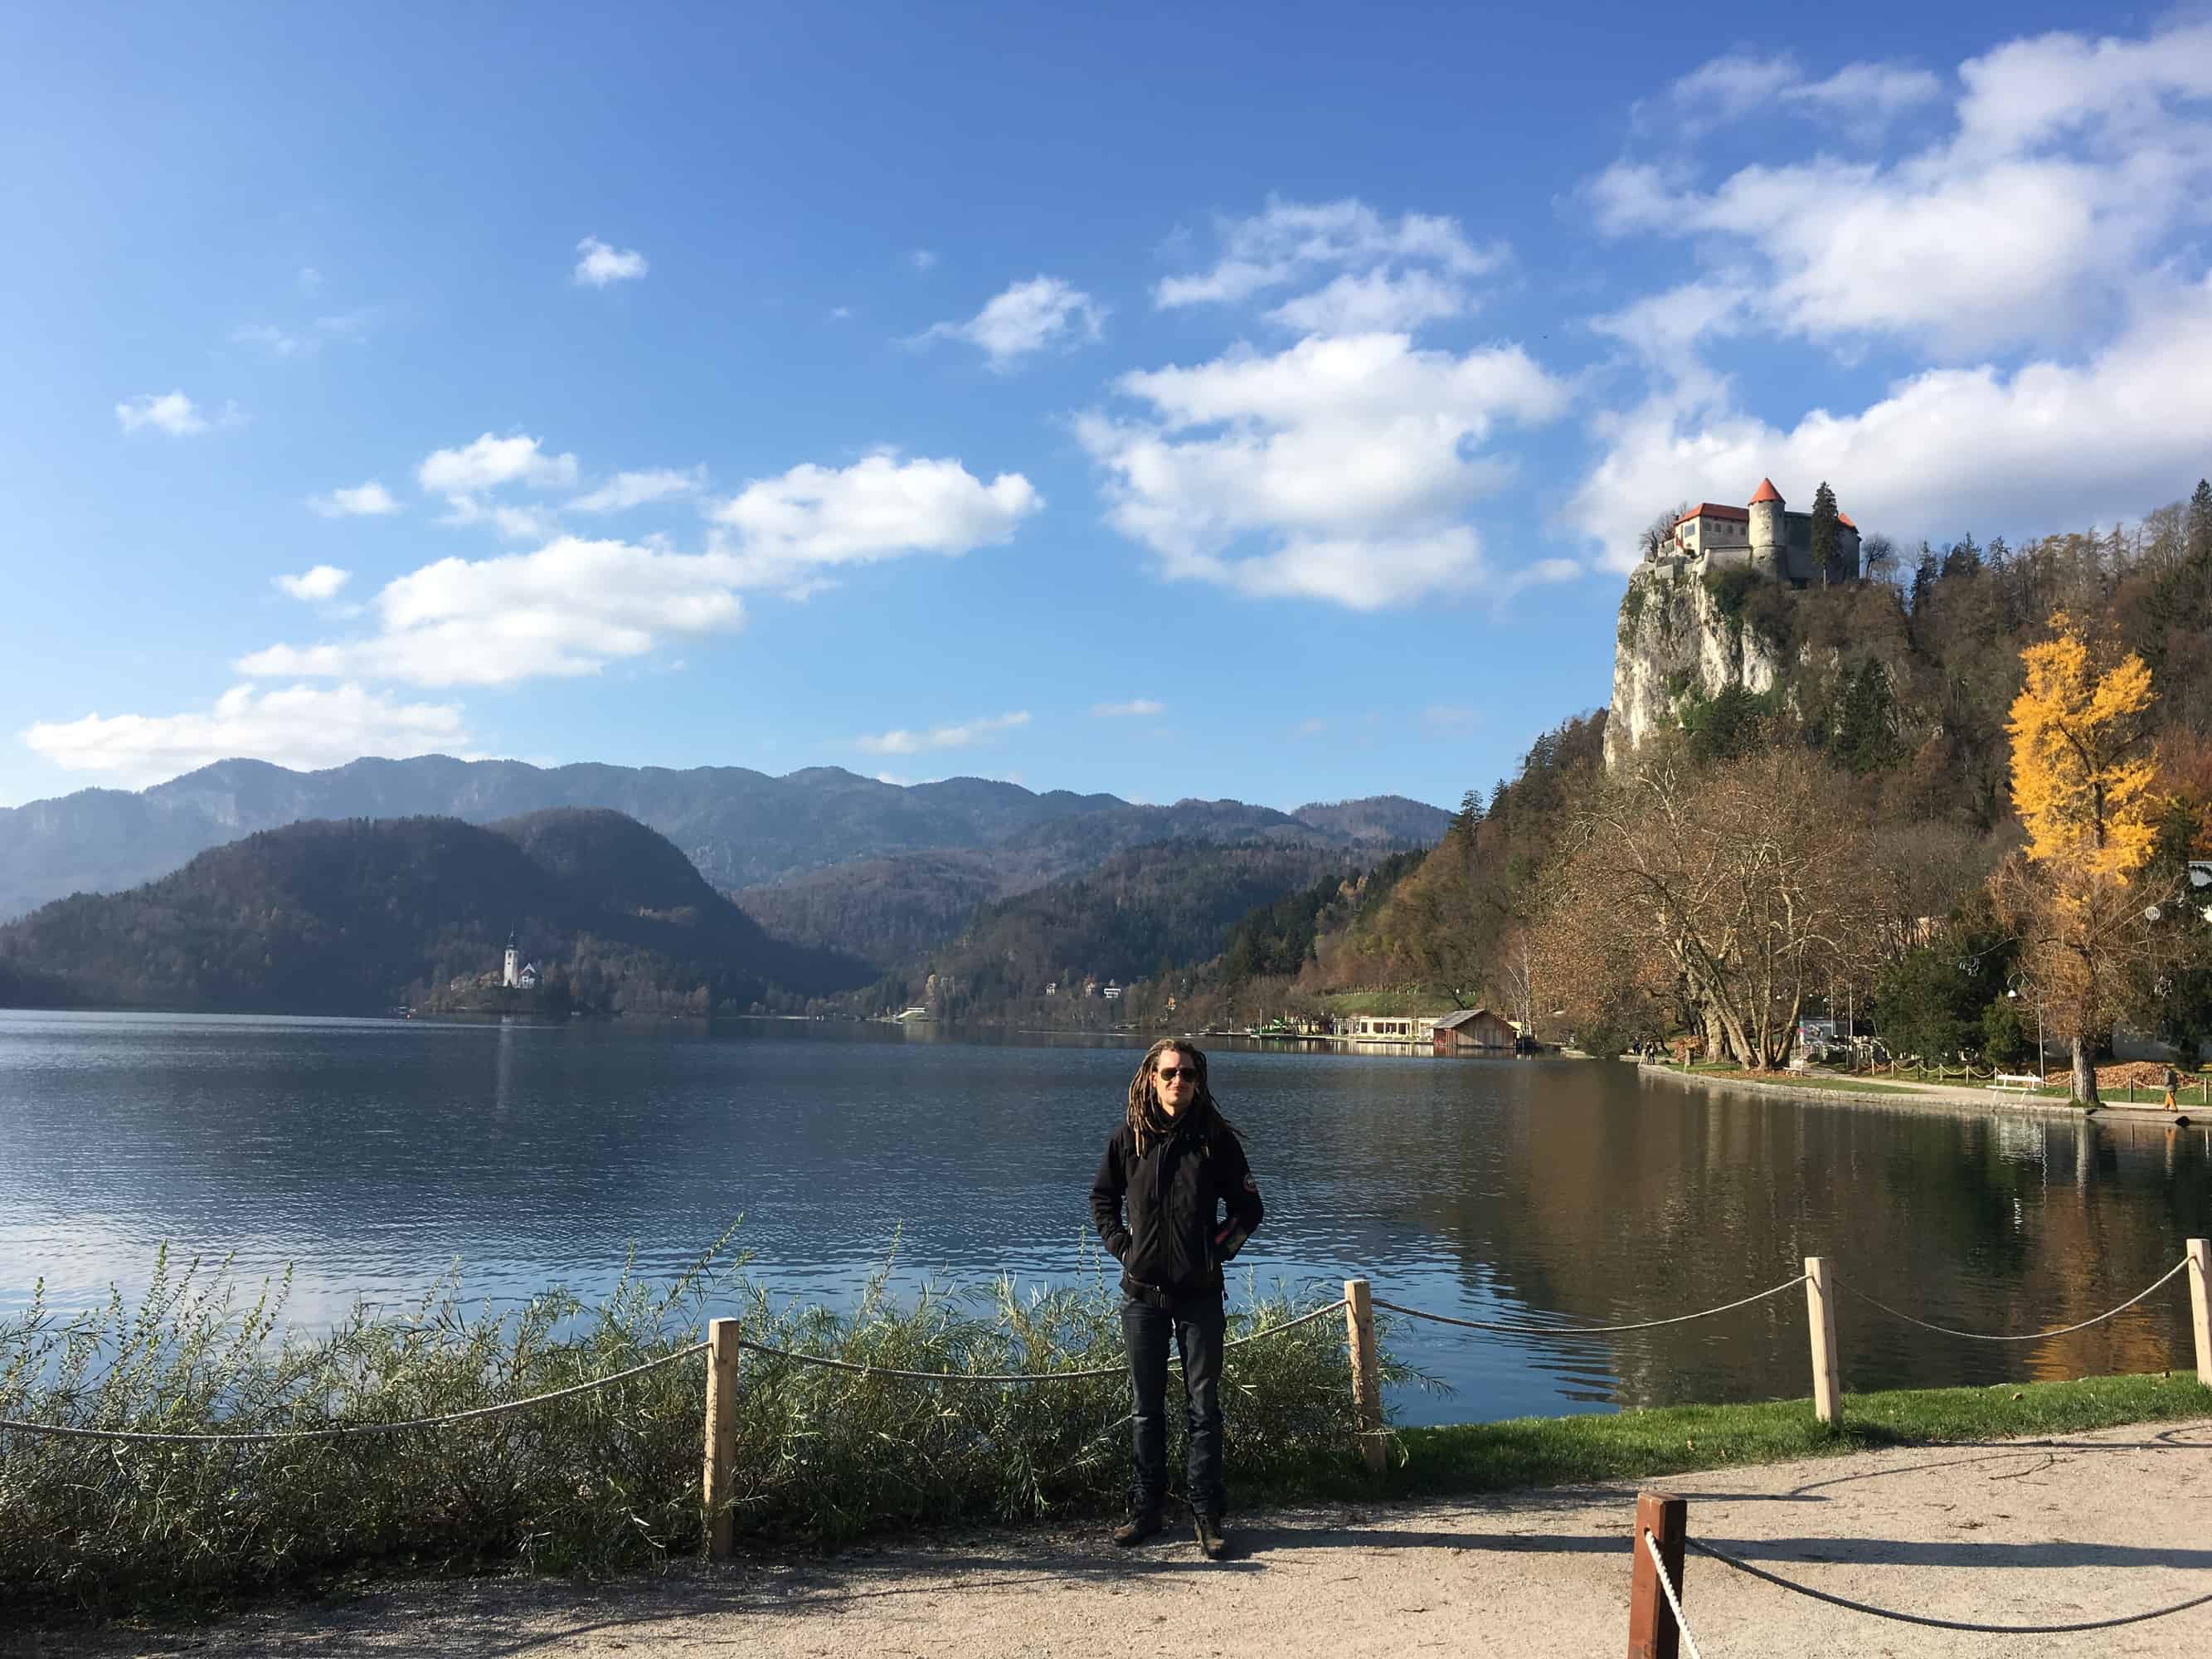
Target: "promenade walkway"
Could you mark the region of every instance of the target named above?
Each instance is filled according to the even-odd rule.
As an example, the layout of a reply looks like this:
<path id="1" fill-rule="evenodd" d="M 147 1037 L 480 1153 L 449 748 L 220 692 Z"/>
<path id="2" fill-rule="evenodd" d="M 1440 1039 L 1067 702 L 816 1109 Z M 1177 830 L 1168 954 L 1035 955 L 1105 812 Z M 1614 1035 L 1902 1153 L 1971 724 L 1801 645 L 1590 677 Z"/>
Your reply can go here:
<path id="1" fill-rule="evenodd" d="M 115 1659 L 124 1655 L 284 1656 L 576 1656 L 744 1654 L 767 1659 L 848 1654 L 990 1656 L 1219 1655 L 1230 1659 L 1430 1653 L 1569 1656 L 1620 1653 L 1625 1644 L 1633 1486 L 1529 1492 L 1452 1503 L 1332 1508 L 1237 1516 L 1240 1559 L 1209 1566 L 1181 1533 L 1126 1556 L 1105 1543 L 1102 1532 L 1006 1531 L 857 1550 L 836 1558 L 755 1557 L 593 1589 L 522 1579 L 387 1587 L 346 1601 L 273 1607 L 173 1633 L 0 1637 L 0 1654 Z M 2212 1542 L 2200 1520 L 2212 1459 L 2212 1421 L 1983 1445 L 1894 1449 L 1829 1460 L 1674 1477 L 1662 1484 L 1688 1498 L 1690 1536 L 1828 1593 L 1931 1616 L 1998 1624 L 2066 1623 L 2149 1609 L 2212 1590 Z M 1686 1569 L 1686 1610 L 1705 1659 L 1854 1653 L 1917 1656 L 2200 1655 L 2212 1650 L 2212 1605 L 2115 1631 L 2057 1636 L 1978 1635 L 1881 1622 L 1775 1589 L 1693 1553 Z"/>

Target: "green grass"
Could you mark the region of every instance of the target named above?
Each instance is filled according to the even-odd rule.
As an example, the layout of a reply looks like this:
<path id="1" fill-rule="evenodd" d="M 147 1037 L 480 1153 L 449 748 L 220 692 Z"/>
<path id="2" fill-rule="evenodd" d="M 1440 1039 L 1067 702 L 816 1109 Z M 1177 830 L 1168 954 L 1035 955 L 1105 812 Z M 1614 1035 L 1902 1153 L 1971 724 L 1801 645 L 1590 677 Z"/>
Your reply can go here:
<path id="1" fill-rule="evenodd" d="M 1451 1002 L 1431 993 L 1412 992 L 1370 991 L 1329 994 L 1318 999 L 1324 1010 L 1334 1014 L 1414 1018 L 1453 1012 Z"/>
<path id="2" fill-rule="evenodd" d="M 1641 1478 L 1705 1469 L 1831 1456 L 1901 1444 L 1936 1444 L 2063 1433 L 2212 1415 L 2212 1392 L 2188 1374 L 2177 1372 L 1974 1389 L 1889 1391 L 1845 1396 L 1843 1425 L 1832 1431 L 1816 1422 L 1809 1399 L 1730 1406 L 1686 1406 L 1567 1418 L 1526 1418 L 1477 1425 L 1405 1429 L 1382 1489 L 1397 1496 L 1429 1497 Z"/>

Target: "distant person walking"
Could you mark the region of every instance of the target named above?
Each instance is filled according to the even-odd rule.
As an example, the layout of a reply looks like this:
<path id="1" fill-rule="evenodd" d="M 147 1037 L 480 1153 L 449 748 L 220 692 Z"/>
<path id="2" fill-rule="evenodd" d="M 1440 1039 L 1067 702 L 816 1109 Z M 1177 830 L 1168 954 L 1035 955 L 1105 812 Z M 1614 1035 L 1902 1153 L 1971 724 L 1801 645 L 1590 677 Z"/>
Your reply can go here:
<path id="1" fill-rule="evenodd" d="M 2164 1106 L 2168 1110 L 2178 1110 L 2177 1091 L 2179 1081 L 2178 1070 L 2170 1063 L 2164 1069 Z"/>
<path id="2" fill-rule="evenodd" d="M 1263 1206 L 1238 1133 L 1223 1118 L 1207 1085 L 1206 1056 L 1188 1042 L 1165 1038 L 1148 1049 L 1128 1085 L 1124 1121 L 1109 1138 L 1091 1190 L 1093 1223 L 1106 1249 L 1121 1263 L 1121 1320 L 1133 1395 L 1133 1473 L 1128 1517 L 1112 1536 L 1121 1547 L 1136 1545 L 1161 1530 L 1167 1471 L 1166 1390 L 1170 1340 L 1181 1352 L 1188 1416 L 1187 1488 L 1199 1545 L 1209 1560 L 1224 1556 L 1221 1387 L 1225 1322 L 1222 1265 L 1233 1258 L 1262 1218 Z"/>

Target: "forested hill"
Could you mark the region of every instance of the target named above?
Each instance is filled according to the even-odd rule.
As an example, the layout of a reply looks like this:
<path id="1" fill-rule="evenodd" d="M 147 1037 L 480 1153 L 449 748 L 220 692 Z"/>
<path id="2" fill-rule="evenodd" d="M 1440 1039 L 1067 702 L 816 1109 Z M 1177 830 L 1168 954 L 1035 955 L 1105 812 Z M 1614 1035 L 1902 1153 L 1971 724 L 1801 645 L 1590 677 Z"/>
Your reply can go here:
<path id="1" fill-rule="evenodd" d="M 855 984 L 867 975 L 848 957 L 778 942 L 707 884 L 678 848 L 649 829 L 611 811 L 554 811 L 479 828 L 447 817 L 309 822 L 259 833 L 200 855 L 176 873 L 126 893 L 64 899 L 0 930 L 0 982 L 12 971 L 91 1005 L 263 1012 L 370 1012 L 401 1002 L 493 1006 L 518 1000 L 491 994 L 509 932 L 544 977 L 530 1006 L 628 1013 L 784 1007 Z"/>
<path id="2" fill-rule="evenodd" d="M 1354 878 L 1370 860 L 1369 855 L 1330 847 L 1175 842 L 1115 853 L 1097 871 L 984 906 L 958 937 L 868 994 L 878 1006 L 926 1004 L 941 1018 L 1046 1017 L 1066 1024 L 1085 1010 L 1103 1016 L 1111 1006 L 1079 995 L 1085 980 L 1160 982 L 1167 969 L 1205 962 L 1218 954 L 1245 916 L 1319 880 Z M 1047 985 L 1060 988 L 1048 1008 Z"/>
<path id="3" fill-rule="evenodd" d="M 0 811 L 0 921 L 70 892 L 120 890 L 167 873 L 196 854 L 251 832 L 310 819 L 443 815 L 480 824 L 557 806 L 618 811 L 666 835 L 711 883 L 728 890 L 778 881 L 834 865 L 916 852 L 1000 851 L 1000 866 L 1028 885 L 1091 867 L 1117 848 L 1178 836 L 1237 842 L 1255 836 L 1368 842 L 1368 820 L 1389 825 L 1396 842 L 1433 840 L 1442 815 L 1415 802 L 1348 803 L 1322 811 L 1364 820 L 1356 830 L 1232 801 L 1182 801 L 1170 806 L 1140 806 L 1107 794 L 1030 791 L 1010 783 L 968 777 L 901 787 L 825 766 L 775 777 L 740 768 L 660 769 L 581 764 L 545 769 L 511 761 L 470 762 L 432 755 L 404 760 L 365 759 L 320 772 L 297 772 L 253 760 L 223 761 L 139 793 L 94 789 Z"/>

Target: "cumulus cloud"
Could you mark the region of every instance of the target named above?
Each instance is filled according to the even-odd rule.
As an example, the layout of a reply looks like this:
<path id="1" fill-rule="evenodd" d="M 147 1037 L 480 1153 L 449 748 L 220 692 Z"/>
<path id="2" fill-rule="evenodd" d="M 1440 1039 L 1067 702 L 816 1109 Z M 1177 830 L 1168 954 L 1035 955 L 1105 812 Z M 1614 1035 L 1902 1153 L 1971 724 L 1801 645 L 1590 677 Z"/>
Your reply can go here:
<path id="1" fill-rule="evenodd" d="M 217 424 L 234 424 L 240 418 L 234 404 L 228 404 L 219 416 L 210 416 L 180 390 L 164 394 L 143 394 L 116 404 L 113 409 L 122 431 L 131 434 L 147 427 L 177 437 L 206 433 Z"/>
<path id="2" fill-rule="evenodd" d="M 1009 540 L 1020 523 L 1042 507 L 1042 498 L 1021 473 L 1001 473 L 987 484 L 955 459 L 900 460 L 890 453 L 877 453 L 841 470 L 805 464 L 773 478 L 757 481 L 714 509 L 713 516 L 742 580 L 752 585 L 803 585 L 828 568 L 916 553 L 953 555 Z"/>
<path id="3" fill-rule="evenodd" d="M 406 703 L 351 684 L 325 689 L 301 685 L 264 690 L 242 684 L 226 692 L 210 709 L 165 716 L 88 714 L 74 721 L 34 724 L 23 735 L 38 754 L 68 769 L 105 774 L 119 787 L 140 787 L 222 759 L 247 757 L 304 770 L 335 766 L 367 755 L 401 757 L 432 751 L 464 752 L 468 738 L 459 706 L 447 703 Z"/>
<path id="4" fill-rule="evenodd" d="M 281 574 L 272 579 L 275 586 L 289 597 L 304 601 L 325 601 L 334 598 L 349 580 L 349 573 L 341 568 L 325 564 L 319 564 L 299 574 Z"/>
<path id="5" fill-rule="evenodd" d="M 1681 163 L 1627 159 L 1597 178 L 1588 194 L 1601 228 L 1615 235 L 1675 234 L 1703 269 L 1688 281 L 1624 305 L 1595 326 L 1633 345 L 1651 370 L 1644 401 L 1595 422 L 1601 454 L 1565 511 L 1617 567 L 1632 562 L 1634 538 L 1655 511 L 1686 497 L 1741 501 L 1765 475 L 1803 501 L 1826 478 L 1861 526 L 1905 538 L 2081 522 L 2136 513 L 2202 469 L 2201 436 L 2212 401 L 2182 368 L 2212 347 L 2212 300 L 2187 249 L 2212 173 L 2212 25 L 2173 23 L 2134 41 L 2055 33 L 2008 44 L 1959 66 L 1953 131 L 1894 158 L 1850 162 L 1829 155 L 1743 167 L 1708 187 Z M 1720 343 L 1781 335 L 1826 343 L 1848 360 L 1869 341 L 1916 351 L 1932 362 L 1857 408 L 1819 409 L 1777 422 L 1743 407 Z M 1813 103 L 1860 95 L 1910 108 L 1948 83 L 1895 65 L 1856 65 L 1795 91 Z"/>
<path id="6" fill-rule="evenodd" d="M 961 340 L 981 349 L 993 369 L 1005 373 L 1024 357 L 1051 345 L 1095 341 L 1101 336 L 1105 312 L 1091 297 L 1059 277 L 1041 275 L 1013 284 L 988 302 L 975 317 L 964 322 L 939 322 L 915 338 L 915 344 L 941 338 Z"/>
<path id="7" fill-rule="evenodd" d="M 1031 719 L 1028 711 L 1018 711 L 954 725 L 941 726 L 921 732 L 896 729 L 857 738 L 854 746 L 862 752 L 880 755 L 909 755 L 931 750 L 971 746 L 1000 733 L 1027 725 Z"/>
<path id="8" fill-rule="evenodd" d="M 445 495 L 471 495 L 508 483 L 520 483 L 535 488 L 572 487 L 578 471 L 574 453 L 546 454 L 538 438 L 523 435 L 499 439 L 488 432 L 465 447 L 433 452 L 418 467 L 417 480 L 425 490 Z"/>
<path id="9" fill-rule="evenodd" d="M 650 267 L 645 255 L 635 250 L 618 250 L 599 239 L 587 236 L 576 246 L 580 256 L 573 272 L 575 283 L 603 289 L 617 282 L 643 278 Z"/>
<path id="10" fill-rule="evenodd" d="M 688 470 L 662 469 L 620 472 L 599 488 L 566 503 L 566 510 L 596 514 L 626 510 L 678 496 L 696 494 L 705 487 L 705 468 L 695 467 Z"/>
<path id="11" fill-rule="evenodd" d="M 1207 271 L 1164 277 L 1152 290 L 1158 308 L 1241 301 L 1270 289 L 1310 279 L 1334 270 L 1368 274 L 1408 264 L 1435 268 L 1452 278 L 1467 278 L 1494 270 L 1504 259 L 1502 248 L 1474 246 L 1454 218 L 1409 213 L 1393 220 L 1356 198 L 1316 204 L 1273 198 L 1255 216 L 1219 217 L 1215 223 L 1221 256 Z"/>
<path id="12" fill-rule="evenodd" d="M 324 517 L 377 516 L 393 514 L 401 511 L 400 503 L 380 481 L 373 479 L 357 486 L 338 487 L 308 500 L 311 510 Z"/>
<path id="13" fill-rule="evenodd" d="M 1728 404 L 1688 410 L 1664 394 L 1600 426 L 1606 451 L 1569 503 L 1571 521 L 1604 547 L 1607 562 L 1624 569 L 1634 562 L 1636 535 L 1656 511 L 1683 498 L 1742 501 L 1765 475 L 1802 502 L 1823 478 L 1835 484 L 1843 507 L 1861 526 L 1904 538 L 2114 519 L 2138 513 L 2203 469 L 2203 433 L 2212 429 L 2212 381 L 2176 366 L 2212 361 L 2212 288 L 2200 283 L 2147 308 L 2118 340 L 2076 362 L 2034 360 L 2008 371 L 1991 365 L 1932 368 L 1896 382 L 1880 399 L 1856 411 L 1814 410 L 1790 426 L 1778 426 Z"/>
<path id="14" fill-rule="evenodd" d="M 1165 705 L 1161 702 L 1148 698 L 1139 698 L 1121 702 L 1104 702 L 1094 705 L 1091 711 L 1092 715 L 1099 717 L 1139 717 L 1158 715 L 1164 712 Z"/>
<path id="15" fill-rule="evenodd" d="M 476 561 L 448 557 L 388 583 L 371 604 L 379 630 L 369 637 L 301 647 L 282 643 L 240 659 L 234 667 L 250 678 L 367 678 L 436 686 L 506 684 L 540 677 L 593 674 L 611 662 L 642 656 L 666 639 L 733 630 L 743 619 L 742 602 L 733 589 L 732 561 L 725 556 L 672 554 L 617 541 L 588 541 L 566 536 L 534 552 Z"/>
<path id="16" fill-rule="evenodd" d="M 2069 338 L 2084 318 L 2123 302 L 2152 265 L 2160 236 L 2196 217 L 2212 177 L 2212 126 L 2203 105 L 2212 94 L 2212 25 L 2185 25 L 2135 43 L 2056 34 L 2011 44 L 1960 66 L 1955 132 L 1892 161 L 1850 161 L 1823 155 L 1801 162 L 1747 166 L 1708 187 L 1682 166 L 1628 157 L 1600 174 L 1587 193 L 1599 229 L 1613 236 L 1672 237 L 1689 260 L 1744 262 L 1755 279 L 1759 320 L 1772 329 L 1823 341 L 1888 334 L 1957 356 L 2027 341 Z M 1897 65 L 1856 64 L 1822 82 L 1795 83 L 1790 96 L 1809 106 L 1881 103 L 1899 110 L 1941 94 L 1941 81 Z"/>
<path id="17" fill-rule="evenodd" d="M 1121 418 L 1094 411 L 1078 419 L 1077 436 L 1105 476 L 1110 523 L 1156 553 L 1164 575 L 1214 582 L 1250 593 L 1320 598 L 1363 611 L 1401 603 L 1483 574 L 1480 538 L 1463 514 L 1510 471 L 1510 462 L 1479 449 L 1501 422 L 1545 422 L 1565 409 L 1566 388 L 1513 345 L 1457 355 L 1416 349 L 1404 334 L 1310 337 L 1273 356 L 1238 352 L 1202 365 L 1124 374 L 1115 390 L 1151 407 L 1144 417 Z"/>
<path id="18" fill-rule="evenodd" d="M 1461 314 L 1470 307 L 1466 289 L 1420 270 L 1399 274 L 1378 270 L 1363 274 L 1344 273 L 1317 291 L 1292 298 L 1267 313 L 1269 320 L 1302 333 L 1412 332 L 1428 322 Z"/>

